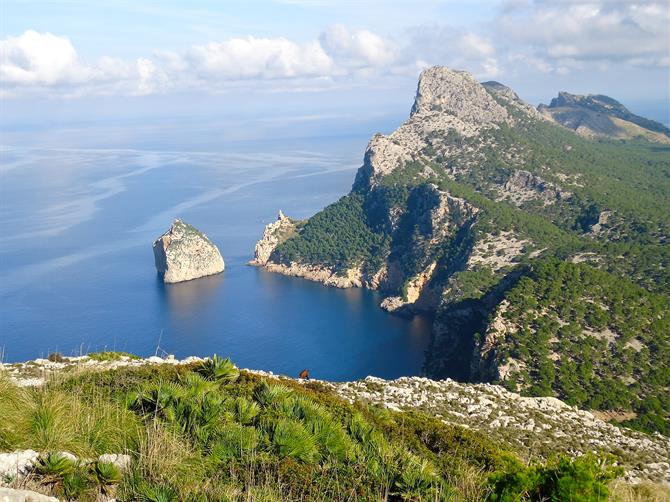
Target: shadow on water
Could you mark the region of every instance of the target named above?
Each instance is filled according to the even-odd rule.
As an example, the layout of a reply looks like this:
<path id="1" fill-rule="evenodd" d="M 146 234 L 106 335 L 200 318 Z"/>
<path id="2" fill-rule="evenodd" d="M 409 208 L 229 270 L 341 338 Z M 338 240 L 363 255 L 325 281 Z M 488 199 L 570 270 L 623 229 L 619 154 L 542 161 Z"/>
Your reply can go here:
<path id="1" fill-rule="evenodd" d="M 216 298 L 224 277 L 224 273 L 214 275 L 200 278 L 196 280 L 187 281 L 173 284 L 165 284 L 160 274 L 156 274 L 156 285 L 159 295 L 166 302 L 170 315 L 177 321 L 183 322 L 195 318 L 206 310 Z"/>

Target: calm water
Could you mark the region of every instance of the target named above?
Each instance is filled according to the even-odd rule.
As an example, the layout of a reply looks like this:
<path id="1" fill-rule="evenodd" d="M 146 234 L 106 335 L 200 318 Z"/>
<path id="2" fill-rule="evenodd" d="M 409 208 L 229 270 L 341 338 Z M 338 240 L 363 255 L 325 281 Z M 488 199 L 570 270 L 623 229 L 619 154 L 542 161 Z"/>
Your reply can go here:
<path id="1" fill-rule="evenodd" d="M 348 191 L 369 134 L 350 137 L 245 143 L 219 148 L 167 151 L 154 142 L 150 146 L 106 149 L 100 147 L 66 148 L 3 147 L 0 184 L 0 347 L 7 362 L 43 356 L 53 351 L 71 354 L 96 350 L 122 350 L 144 355 L 172 353 L 179 357 L 215 354 L 230 356 L 238 365 L 294 375 L 307 367 L 315 377 L 343 380 L 375 375 L 387 378 L 420 373 L 431 322 L 423 317 L 407 320 L 388 315 L 378 308 L 379 295 L 359 289 L 338 290 L 300 279 L 276 275 L 245 265 L 262 230 L 280 208 L 293 217 L 306 217 Z M 227 264 L 223 275 L 166 286 L 155 275 L 151 243 L 178 216 L 205 232 L 220 248 Z"/>

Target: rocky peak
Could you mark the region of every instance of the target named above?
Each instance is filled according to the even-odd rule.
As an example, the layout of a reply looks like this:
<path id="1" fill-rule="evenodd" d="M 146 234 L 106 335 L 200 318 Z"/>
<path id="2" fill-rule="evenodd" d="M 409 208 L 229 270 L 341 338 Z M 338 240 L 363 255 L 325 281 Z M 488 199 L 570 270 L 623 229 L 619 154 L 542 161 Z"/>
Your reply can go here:
<path id="1" fill-rule="evenodd" d="M 475 78 L 469 72 L 452 70 L 446 67 L 436 66 L 424 70 L 420 76 L 415 100 L 412 110 L 412 116 L 434 112 L 441 112 L 453 115 L 464 121 L 482 124 L 505 122 L 508 117 L 508 111 L 497 102 Z"/>
<path id="2" fill-rule="evenodd" d="M 158 272 L 163 278 L 164 282 L 171 283 L 186 281 L 222 272 L 225 266 L 224 261 L 217 247 L 211 242 L 207 236 L 192 226 L 177 218 L 168 231 L 159 237 L 153 244 L 155 263 Z"/>

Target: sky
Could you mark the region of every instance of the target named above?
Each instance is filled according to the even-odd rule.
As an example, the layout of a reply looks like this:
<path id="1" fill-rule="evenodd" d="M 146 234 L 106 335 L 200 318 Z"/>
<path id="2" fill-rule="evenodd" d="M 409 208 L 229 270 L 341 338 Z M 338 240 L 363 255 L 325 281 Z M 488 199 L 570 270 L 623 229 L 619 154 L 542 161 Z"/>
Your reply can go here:
<path id="1" fill-rule="evenodd" d="M 80 121 L 93 116 L 111 120 L 138 116 L 153 117 L 225 114 L 230 117 L 248 114 L 287 114 L 305 116 L 336 113 L 393 114 L 409 110 L 420 70 L 433 64 L 471 71 L 479 80 L 500 80 L 532 104 L 546 103 L 560 91 L 607 94 L 648 117 L 670 123 L 670 5 L 669 1 L 473 0 L 202 0 L 178 1 L 98 0 L 1 0 L 0 5 L 0 94 L 3 128 L 53 121 Z"/>

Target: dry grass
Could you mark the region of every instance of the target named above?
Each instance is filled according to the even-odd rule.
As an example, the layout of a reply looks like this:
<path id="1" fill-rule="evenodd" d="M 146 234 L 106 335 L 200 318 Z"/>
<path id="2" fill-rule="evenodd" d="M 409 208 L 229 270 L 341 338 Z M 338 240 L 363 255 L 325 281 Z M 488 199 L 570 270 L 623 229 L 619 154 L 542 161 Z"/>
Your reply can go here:
<path id="1" fill-rule="evenodd" d="M 7 450 L 22 448 L 27 448 L 43 451 L 67 451 L 79 456 L 91 457 L 106 453 L 121 453 L 137 448 L 140 426 L 138 419 L 130 412 L 112 403 L 101 395 L 84 397 L 75 392 L 51 390 L 46 387 L 34 388 L 21 388 L 16 386 L 7 379 L 0 376 L 0 448 Z"/>
<path id="2" fill-rule="evenodd" d="M 644 483 L 635 485 L 631 485 L 623 482 L 617 481 L 612 484 L 610 488 L 610 500 L 613 502 L 670 502 L 670 487 L 664 485 L 648 483 Z"/>

